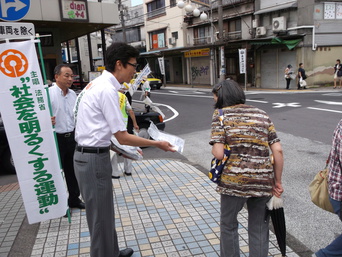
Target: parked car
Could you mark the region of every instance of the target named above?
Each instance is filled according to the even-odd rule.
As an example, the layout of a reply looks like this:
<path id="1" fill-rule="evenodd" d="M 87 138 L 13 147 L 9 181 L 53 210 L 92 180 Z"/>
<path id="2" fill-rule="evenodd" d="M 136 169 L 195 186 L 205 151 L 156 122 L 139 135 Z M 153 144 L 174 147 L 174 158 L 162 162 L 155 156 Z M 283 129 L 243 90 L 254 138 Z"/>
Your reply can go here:
<path id="1" fill-rule="evenodd" d="M 15 169 L 14 164 L 8 142 L 4 126 L 3 121 L 0 113 L 0 167 L 1 173 L 5 172 L 6 173 L 14 174 L 16 173 Z"/>
<path id="2" fill-rule="evenodd" d="M 160 89 L 162 85 L 162 81 L 160 79 L 156 78 L 151 74 L 150 73 L 147 77 L 147 79 L 149 82 L 150 86 L 152 90 L 156 89 Z M 133 78 L 130 82 L 132 84 L 134 83 L 136 78 L 137 78 L 140 73 L 139 72 L 135 74 Z M 139 87 L 142 85 L 139 85 L 138 89 L 142 89 Z"/>

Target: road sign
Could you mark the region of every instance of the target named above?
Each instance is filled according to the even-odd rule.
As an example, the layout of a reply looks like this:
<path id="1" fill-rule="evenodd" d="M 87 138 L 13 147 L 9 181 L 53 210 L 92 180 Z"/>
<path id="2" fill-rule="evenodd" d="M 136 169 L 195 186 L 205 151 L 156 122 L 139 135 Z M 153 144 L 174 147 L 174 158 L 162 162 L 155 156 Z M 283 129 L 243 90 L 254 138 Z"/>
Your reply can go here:
<path id="1" fill-rule="evenodd" d="M 14 0 L 10 2 L 6 0 L 0 0 L 0 8 L 1 10 L 0 15 L 0 19 L 6 21 L 18 21 L 24 18 L 28 12 L 30 7 L 30 0 Z"/>
<path id="2" fill-rule="evenodd" d="M 31 23 L 22 23 L 20 22 L 16 23 L 4 22 L 0 22 L 0 39 L 8 38 L 12 39 L 17 38 L 30 38 L 31 36 L 35 36 L 35 29 L 33 24 Z"/>

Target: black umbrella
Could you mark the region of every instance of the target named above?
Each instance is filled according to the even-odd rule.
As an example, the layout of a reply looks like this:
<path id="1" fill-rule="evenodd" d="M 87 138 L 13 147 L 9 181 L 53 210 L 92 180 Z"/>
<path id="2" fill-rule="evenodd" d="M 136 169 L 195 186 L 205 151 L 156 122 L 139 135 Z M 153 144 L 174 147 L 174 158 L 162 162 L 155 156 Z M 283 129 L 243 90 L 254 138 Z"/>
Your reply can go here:
<path id="1" fill-rule="evenodd" d="M 267 204 L 267 212 L 266 210 L 267 215 L 270 215 L 277 240 L 282 256 L 286 256 L 286 228 L 284 212 L 283 203 L 282 199 L 277 197 L 273 196 Z"/>

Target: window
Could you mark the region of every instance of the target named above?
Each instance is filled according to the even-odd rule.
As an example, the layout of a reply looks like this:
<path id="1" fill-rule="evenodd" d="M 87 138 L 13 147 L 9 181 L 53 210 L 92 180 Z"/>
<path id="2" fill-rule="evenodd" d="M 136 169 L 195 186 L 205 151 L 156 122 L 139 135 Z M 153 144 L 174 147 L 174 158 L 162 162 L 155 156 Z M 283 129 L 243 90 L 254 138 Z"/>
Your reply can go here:
<path id="1" fill-rule="evenodd" d="M 328 2 L 324 3 L 324 19 L 342 19 L 342 3 L 332 2 Z"/>
<path id="2" fill-rule="evenodd" d="M 210 26 L 204 26 L 200 27 L 194 28 L 194 44 L 196 45 L 200 44 L 204 44 L 211 43 L 211 31 Z"/>
<path id="3" fill-rule="evenodd" d="M 176 0 L 170 0 L 170 7 L 175 7 L 177 4 Z"/>
<path id="4" fill-rule="evenodd" d="M 172 32 L 171 35 L 172 33 L 172 37 L 175 37 L 173 38 L 178 39 L 178 32 Z"/>
<path id="5" fill-rule="evenodd" d="M 156 0 L 147 4 L 147 17 L 149 18 L 153 18 L 157 16 L 165 15 L 165 0 Z"/>
<path id="6" fill-rule="evenodd" d="M 236 19 L 238 20 L 233 20 L 229 21 L 229 26 L 228 24 L 229 28 L 228 26 L 229 31 L 227 32 L 235 32 L 239 31 L 240 33 L 241 29 L 241 19 Z"/>
<path id="7" fill-rule="evenodd" d="M 126 39 L 128 43 L 139 41 L 141 41 L 140 32 L 140 28 L 138 27 L 133 27 L 135 28 L 130 28 L 125 30 L 126 35 Z M 123 32 L 122 30 L 118 30 L 115 32 L 115 36 L 113 38 L 115 43 L 116 42 L 123 42 Z"/>
<path id="8" fill-rule="evenodd" d="M 242 38 L 241 25 L 241 19 L 236 19 L 234 20 L 230 20 L 228 23 L 228 33 L 224 33 L 223 37 L 229 40 L 233 40 L 240 39 Z"/>
<path id="9" fill-rule="evenodd" d="M 166 44 L 165 43 L 165 39 L 166 31 L 167 30 L 164 29 L 160 30 L 152 32 L 149 33 L 150 49 L 153 49 L 164 48 Z"/>

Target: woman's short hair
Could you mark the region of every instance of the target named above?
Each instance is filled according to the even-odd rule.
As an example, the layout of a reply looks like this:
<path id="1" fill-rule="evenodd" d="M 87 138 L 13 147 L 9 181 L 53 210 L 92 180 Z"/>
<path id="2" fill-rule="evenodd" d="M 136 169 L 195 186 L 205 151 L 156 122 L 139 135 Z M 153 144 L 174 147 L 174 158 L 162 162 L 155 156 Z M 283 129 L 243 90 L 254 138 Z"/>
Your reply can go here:
<path id="1" fill-rule="evenodd" d="M 225 80 L 213 86 L 212 93 L 217 96 L 217 101 L 214 106 L 215 108 L 220 109 L 225 107 L 232 106 L 239 104 L 244 104 L 246 100 L 245 94 L 244 92 L 238 84 L 238 83 L 233 80 Z"/>
<path id="2" fill-rule="evenodd" d="M 116 61 L 121 61 L 124 67 L 126 67 L 128 62 L 131 58 L 138 58 L 139 56 L 139 51 L 135 48 L 132 46 L 125 43 L 120 42 L 116 42 L 112 44 L 106 49 L 105 59 L 106 63 L 105 67 L 107 71 L 111 72 L 115 71 Z"/>

